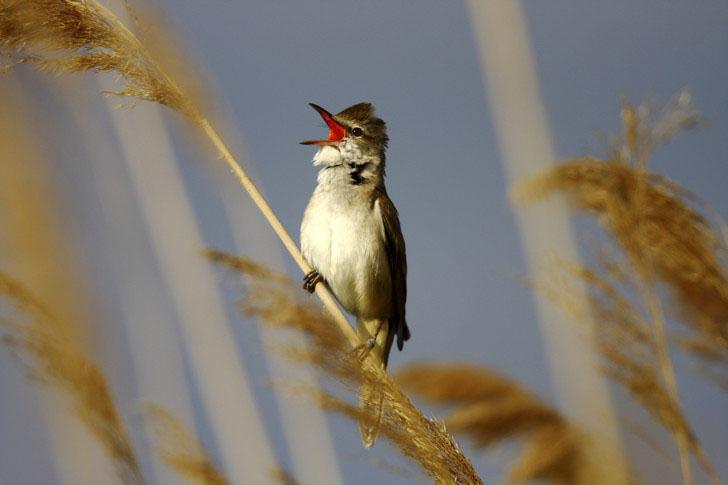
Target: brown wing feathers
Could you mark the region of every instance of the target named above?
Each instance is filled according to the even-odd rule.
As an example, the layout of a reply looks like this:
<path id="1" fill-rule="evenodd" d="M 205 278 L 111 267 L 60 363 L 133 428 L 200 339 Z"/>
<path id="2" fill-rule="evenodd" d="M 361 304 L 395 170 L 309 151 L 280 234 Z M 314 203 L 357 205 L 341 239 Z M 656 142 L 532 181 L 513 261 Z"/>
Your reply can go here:
<path id="1" fill-rule="evenodd" d="M 392 280 L 393 301 L 394 311 L 390 321 L 390 329 L 396 332 L 398 349 L 402 350 L 404 342 L 410 338 L 410 332 L 405 319 L 405 307 L 407 295 L 406 279 L 407 269 L 405 244 L 401 231 L 397 210 L 384 190 L 376 190 L 375 195 L 375 201 L 379 202 L 385 233 L 385 243 Z"/>

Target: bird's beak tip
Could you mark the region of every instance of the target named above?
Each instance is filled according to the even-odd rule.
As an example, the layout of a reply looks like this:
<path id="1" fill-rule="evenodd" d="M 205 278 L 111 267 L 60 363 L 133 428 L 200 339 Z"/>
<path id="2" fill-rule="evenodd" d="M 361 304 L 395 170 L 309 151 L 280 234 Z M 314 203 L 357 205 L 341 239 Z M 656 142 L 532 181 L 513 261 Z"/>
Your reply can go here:
<path id="1" fill-rule="evenodd" d="M 346 135 L 346 128 L 337 121 L 332 114 L 325 109 L 314 103 L 308 103 L 312 108 L 316 110 L 329 127 L 329 135 L 327 140 L 314 140 L 299 142 L 304 145 L 317 145 L 321 146 L 328 145 L 333 145 L 337 142 L 342 140 Z"/>
<path id="2" fill-rule="evenodd" d="M 304 145 L 330 146 L 334 146 L 336 144 L 336 140 L 307 140 L 299 142 L 299 144 Z"/>

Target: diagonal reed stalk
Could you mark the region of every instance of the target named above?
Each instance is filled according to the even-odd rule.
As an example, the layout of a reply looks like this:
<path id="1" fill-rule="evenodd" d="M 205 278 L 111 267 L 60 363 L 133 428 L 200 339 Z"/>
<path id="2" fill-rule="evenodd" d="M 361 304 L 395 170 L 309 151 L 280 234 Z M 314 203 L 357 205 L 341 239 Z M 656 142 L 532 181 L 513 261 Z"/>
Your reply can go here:
<path id="1" fill-rule="evenodd" d="M 513 183 L 552 167 L 556 159 L 545 107 L 540 90 L 538 68 L 522 0 L 469 0 L 466 4 L 470 19 L 489 106 L 507 183 Z M 588 452 L 595 465 L 594 485 L 622 485 L 628 482 L 628 470 L 619 433 L 619 420 L 605 379 L 595 369 L 595 356 L 574 331 L 573 325 L 564 319 L 550 302 L 538 295 L 534 295 L 534 303 L 550 375 L 560 407 L 571 420 L 601 437 Z M 514 211 L 526 266 L 530 274 L 536 274 L 544 256 L 555 251 L 571 259 L 579 259 L 576 238 L 563 201 L 554 199 L 528 211 Z M 594 330 L 586 329 L 586 341 Z"/>
<path id="2" fill-rule="evenodd" d="M 199 123 L 204 132 L 213 144 L 227 164 L 229 168 L 239 181 L 266 219 L 287 250 L 305 275 L 313 269 L 304 260 L 300 251 L 295 243 L 263 196 L 249 177 L 241 165 L 231 153 L 217 132 L 207 119 L 201 118 Z M 338 306 L 334 297 L 325 285 L 317 285 L 315 291 L 353 348 L 360 345 L 360 341 Z"/>

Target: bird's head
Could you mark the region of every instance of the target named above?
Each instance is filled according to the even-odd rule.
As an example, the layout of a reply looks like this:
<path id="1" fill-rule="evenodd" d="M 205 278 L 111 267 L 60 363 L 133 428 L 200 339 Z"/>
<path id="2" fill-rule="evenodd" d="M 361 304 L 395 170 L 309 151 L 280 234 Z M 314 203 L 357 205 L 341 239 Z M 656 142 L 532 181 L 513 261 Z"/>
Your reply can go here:
<path id="1" fill-rule="evenodd" d="M 328 139 L 322 140 L 310 140 L 300 142 L 305 145 L 316 145 L 320 147 L 318 152 L 314 158 L 314 164 L 332 166 L 343 164 L 362 166 L 360 165 L 370 164 L 379 171 L 383 171 L 388 138 L 384 121 L 375 116 L 373 106 L 369 103 L 362 103 L 356 104 L 334 115 L 318 105 L 309 103 L 317 111 L 329 127 Z"/>

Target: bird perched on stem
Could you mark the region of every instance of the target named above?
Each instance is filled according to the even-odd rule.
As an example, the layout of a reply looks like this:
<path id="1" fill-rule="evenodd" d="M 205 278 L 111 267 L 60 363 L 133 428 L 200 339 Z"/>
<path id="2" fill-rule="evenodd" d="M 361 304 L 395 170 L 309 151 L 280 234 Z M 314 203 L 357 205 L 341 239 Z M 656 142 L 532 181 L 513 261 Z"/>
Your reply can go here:
<path id="1" fill-rule="evenodd" d="M 304 279 L 304 288 L 312 293 L 318 283 L 325 282 L 344 308 L 356 317 L 358 337 L 385 368 L 395 337 L 399 351 L 411 336 L 405 318 L 406 286 L 406 252 L 396 208 L 388 196 L 385 187 L 385 156 L 388 140 L 385 122 L 376 116 L 370 103 L 358 103 L 334 115 L 319 106 L 311 104 L 330 128 L 327 140 L 309 140 L 300 143 L 319 146 L 313 160 L 314 165 L 322 167 L 318 175 L 318 183 L 304 213 L 301 228 L 301 246 L 303 256 L 313 269 Z M 360 403 L 369 419 L 361 420 L 359 426 L 363 445 L 368 448 L 373 445 L 377 437 L 383 402 L 382 394 L 372 384 L 364 383 L 360 392 Z"/>

